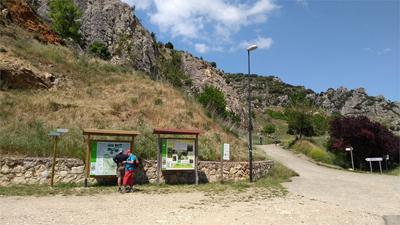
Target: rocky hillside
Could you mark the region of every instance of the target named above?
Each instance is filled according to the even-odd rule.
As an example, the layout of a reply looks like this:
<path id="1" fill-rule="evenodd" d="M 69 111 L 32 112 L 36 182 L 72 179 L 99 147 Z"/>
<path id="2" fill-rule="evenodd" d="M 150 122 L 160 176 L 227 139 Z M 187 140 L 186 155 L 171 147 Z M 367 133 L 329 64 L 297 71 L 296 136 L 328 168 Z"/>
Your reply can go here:
<path id="1" fill-rule="evenodd" d="M 119 0 L 99 0 L 95 1 L 79 0 L 75 0 L 74 3 L 83 12 L 83 16 L 81 20 L 82 24 L 80 31 L 83 36 L 83 40 L 87 45 L 96 40 L 106 44 L 113 55 L 112 62 L 117 64 L 130 66 L 136 70 L 142 71 L 149 75 L 158 79 L 163 79 L 163 75 L 160 71 L 158 62 L 161 57 L 168 58 L 170 53 L 170 49 L 166 49 L 164 45 L 157 43 L 155 37 L 152 36 L 147 29 L 143 27 L 128 4 L 124 3 Z M 210 85 L 218 87 L 225 93 L 227 104 L 227 110 L 231 110 L 241 117 L 243 126 L 245 126 L 246 112 L 241 106 L 240 100 L 237 94 L 233 89 L 225 83 L 225 76 L 222 71 L 215 68 L 208 62 L 193 56 L 189 52 L 180 51 L 178 52 L 182 57 L 180 66 L 192 81 L 190 85 L 184 88 L 187 93 L 201 93 L 205 85 Z M 125 55 L 121 57 L 116 54 L 116 50 L 120 42 L 121 32 L 129 36 L 129 42 L 134 43 L 132 57 Z M 51 22 L 50 18 L 46 17 L 49 11 L 49 0 L 42 0 L 42 5 L 37 11 L 47 21 Z"/>
<path id="2" fill-rule="evenodd" d="M 74 0 L 75 5 L 84 13 L 80 20 L 82 24 L 80 32 L 82 34 L 84 45 L 75 47 L 78 51 L 85 52 L 89 44 L 96 40 L 105 44 L 109 49 L 112 55 L 111 63 L 117 64 L 140 71 L 158 80 L 165 80 L 160 60 L 171 58 L 171 50 L 167 48 L 161 43 L 156 41 L 155 35 L 150 33 L 140 22 L 129 5 L 118 0 Z M 263 77 L 252 74 L 251 79 L 252 93 L 251 98 L 253 107 L 263 113 L 266 108 L 280 108 L 285 106 L 293 92 L 303 92 L 310 98 L 316 101 L 318 105 L 326 109 L 329 114 L 338 113 L 345 115 L 366 115 L 372 118 L 379 118 L 378 122 L 385 123 L 393 130 L 400 130 L 400 103 L 387 101 L 381 94 L 375 97 L 366 95 L 364 88 L 349 91 L 345 88 L 341 87 L 336 90 L 331 88 L 319 94 L 302 86 L 295 86 L 282 82 L 280 78 L 272 76 Z M 182 88 L 185 92 L 193 94 L 201 93 L 206 85 L 211 85 L 219 88 L 224 92 L 227 102 L 227 110 L 235 112 L 242 120 L 242 126 L 247 127 L 247 114 L 248 84 L 247 76 L 243 74 L 226 74 L 222 71 L 214 67 L 208 62 L 193 56 L 189 52 L 177 51 L 181 57 L 179 66 L 190 80 Z M 49 12 L 49 0 L 37 0 L 27 1 L 34 7 L 30 7 L 23 0 L 9 2 L 18 2 L 22 7 L 14 8 L 8 17 L 12 17 L 19 22 L 23 18 L 23 24 L 40 24 L 45 21 L 51 24 L 51 19 L 46 16 Z M 132 51 L 128 54 L 117 54 L 117 49 L 122 46 L 128 46 Z M 32 12 L 36 15 L 34 8 L 37 8 L 38 20 L 23 15 L 32 14 L 29 10 L 16 10 L 32 8 Z M 30 33 L 34 33 L 33 29 L 25 27 Z M 50 29 L 34 28 L 41 31 Z M 7 10 L 2 10 L 2 14 L 7 14 Z M 40 32 L 40 37 L 46 36 Z M 67 39 L 62 42 L 67 43 Z M 124 36 L 124 42 L 121 41 Z"/>
<path id="3" fill-rule="evenodd" d="M 339 113 L 342 115 L 364 115 L 368 116 L 372 119 L 381 123 L 385 123 L 392 131 L 400 131 L 400 103 L 388 101 L 381 94 L 375 97 L 367 95 L 364 88 L 360 88 L 353 90 L 349 90 L 346 88 L 340 87 L 336 90 L 329 88 L 326 92 L 316 93 L 312 89 L 307 89 L 303 86 L 294 86 L 283 82 L 280 78 L 272 76 L 264 77 L 253 74 L 250 76 L 252 93 L 251 97 L 252 105 L 258 110 L 263 111 L 267 108 L 281 108 L 285 106 L 290 99 L 290 95 L 294 92 L 302 92 L 310 99 L 314 100 L 320 107 L 326 110 L 328 114 Z M 248 101 L 248 76 L 243 74 L 227 74 L 229 85 L 233 87 L 239 95 L 242 102 Z"/>

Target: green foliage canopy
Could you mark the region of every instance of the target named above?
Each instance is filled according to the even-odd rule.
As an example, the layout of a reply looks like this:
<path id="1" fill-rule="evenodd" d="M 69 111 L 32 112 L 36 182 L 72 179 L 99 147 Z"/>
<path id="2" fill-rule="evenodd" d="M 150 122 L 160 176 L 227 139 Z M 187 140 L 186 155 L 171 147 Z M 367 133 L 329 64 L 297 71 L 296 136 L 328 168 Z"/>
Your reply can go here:
<path id="1" fill-rule="evenodd" d="M 174 49 L 174 47 L 172 43 L 170 42 L 169 42 L 165 44 L 165 47 L 170 49 Z"/>
<path id="2" fill-rule="evenodd" d="M 81 24 L 80 22 L 76 22 L 77 19 L 81 18 L 83 12 L 77 8 L 74 4 L 73 0 L 56 0 L 51 2 L 50 3 L 50 12 L 48 16 L 53 19 L 53 26 L 56 31 L 61 37 L 66 38 L 71 37 L 75 42 L 80 43 L 81 41 L 81 36 L 78 32 L 79 28 L 80 28 Z"/>
<path id="3" fill-rule="evenodd" d="M 284 120 L 285 118 L 284 114 L 281 112 L 277 112 L 270 109 L 266 109 L 265 114 L 266 114 L 272 118 L 275 119 L 279 119 Z"/>
<path id="4" fill-rule="evenodd" d="M 96 40 L 88 46 L 88 49 L 91 54 L 104 60 L 109 60 L 111 59 L 111 55 L 109 51 L 107 46 L 106 46 L 102 43 Z"/>
<path id="5" fill-rule="evenodd" d="M 162 56 L 159 58 L 160 68 L 161 72 L 170 83 L 175 87 L 179 88 L 182 86 L 182 82 L 183 80 L 186 85 L 191 85 L 191 81 L 187 74 L 185 72 L 181 67 L 181 60 L 182 56 L 180 55 L 178 51 L 172 49 L 170 53 L 171 58 L 166 58 Z"/>
<path id="6" fill-rule="evenodd" d="M 265 126 L 263 131 L 265 132 L 263 133 L 271 134 L 275 132 L 275 127 L 271 125 L 267 125 Z"/>
<path id="7" fill-rule="evenodd" d="M 226 105 L 225 97 L 223 93 L 219 88 L 211 86 L 205 86 L 204 91 L 204 92 L 199 95 L 198 99 L 201 104 L 205 107 L 212 107 L 216 109 L 217 113 L 221 115 L 225 115 L 225 111 Z"/>
<path id="8" fill-rule="evenodd" d="M 301 139 L 303 135 L 306 136 L 311 136 L 315 135 L 313 124 L 313 115 L 316 111 L 317 107 L 312 100 L 308 100 L 303 93 L 294 93 L 291 95 L 291 99 L 285 108 L 284 112 L 289 129 L 287 134 L 299 134 Z"/>

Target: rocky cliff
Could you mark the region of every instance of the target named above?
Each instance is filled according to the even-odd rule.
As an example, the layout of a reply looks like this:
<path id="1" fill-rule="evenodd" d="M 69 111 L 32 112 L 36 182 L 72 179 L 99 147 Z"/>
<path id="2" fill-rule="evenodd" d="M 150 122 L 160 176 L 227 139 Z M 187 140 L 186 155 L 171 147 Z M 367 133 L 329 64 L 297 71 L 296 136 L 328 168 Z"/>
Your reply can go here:
<path id="1" fill-rule="evenodd" d="M 113 62 L 119 64 L 126 65 L 132 67 L 136 70 L 144 72 L 150 76 L 163 78 L 158 69 L 157 60 L 160 57 L 169 57 L 169 49 L 165 49 L 163 45 L 157 44 L 147 29 L 143 27 L 128 4 L 123 3 L 119 0 L 99 0 L 95 1 L 89 0 L 74 0 L 75 5 L 83 12 L 83 16 L 81 20 L 82 25 L 80 31 L 83 36 L 83 40 L 87 45 L 91 43 L 95 40 L 99 41 L 107 45 L 113 54 Z M 190 78 L 193 85 L 185 89 L 189 93 L 194 91 L 201 93 L 205 85 L 211 85 L 219 88 L 224 92 L 227 102 L 227 111 L 231 110 L 241 117 L 244 125 L 246 111 L 242 109 L 240 100 L 237 94 L 232 87 L 228 86 L 225 82 L 226 77 L 222 71 L 211 66 L 209 62 L 203 60 L 195 57 L 187 52 L 179 52 L 182 56 L 181 67 Z M 116 50 L 121 43 L 121 33 L 129 35 L 129 39 L 124 41 L 134 44 L 131 55 L 125 54 L 121 57 L 116 54 Z M 51 19 L 46 17 L 49 12 L 49 0 L 42 0 L 42 5 L 38 10 L 39 14 L 51 22 Z"/>
<path id="2" fill-rule="evenodd" d="M 118 46 L 117 43 L 121 34 L 129 36 L 126 42 L 133 43 L 131 57 L 134 60 L 127 65 L 137 70 L 142 71 L 149 75 L 156 76 L 156 53 L 153 47 L 155 43 L 148 30 L 142 26 L 139 20 L 135 15 L 129 5 L 118 0 L 74 0 L 74 4 L 84 13 L 80 21 L 82 25 L 79 32 L 82 34 L 83 41 L 86 45 L 82 46 L 84 49 L 91 43 L 96 40 L 101 42 L 106 45 L 113 54 L 113 62 L 120 64 L 126 64 L 129 57 L 127 54 L 118 55 L 114 52 Z M 50 23 L 52 19 L 47 17 L 50 9 L 49 2 L 52 0 L 42 0 L 42 6 L 38 9 L 38 13 Z"/>
<path id="3" fill-rule="evenodd" d="M 212 86 L 217 87 L 224 93 L 226 100 L 227 105 L 226 110 L 228 111 L 232 111 L 241 118 L 242 122 L 242 127 L 247 125 L 248 112 L 245 107 L 242 107 L 243 103 L 241 102 L 239 97 L 235 90 L 231 86 L 227 85 L 226 80 L 226 76 L 224 72 L 214 67 L 208 62 L 193 56 L 188 52 L 179 52 L 182 56 L 182 67 L 189 76 L 192 81 L 192 85 L 189 89 L 189 92 L 195 92 L 199 93 L 203 92 L 204 86 Z"/>

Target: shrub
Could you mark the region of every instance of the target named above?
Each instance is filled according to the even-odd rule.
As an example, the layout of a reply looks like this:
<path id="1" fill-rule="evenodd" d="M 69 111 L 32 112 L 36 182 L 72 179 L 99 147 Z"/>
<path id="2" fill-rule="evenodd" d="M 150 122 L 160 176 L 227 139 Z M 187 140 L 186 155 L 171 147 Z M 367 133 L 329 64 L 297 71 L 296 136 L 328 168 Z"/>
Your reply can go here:
<path id="1" fill-rule="evenodd" d="M 205 107 L 211 107 L 215 108 L 218 114 L 221 115 L 225 115 L 225 111 L 226 105 L 225 97 L 223 93 L 219 88 L 211 86 L 205 86 L 204 91 L 204 92 L 199 95 L 198 99 L 201 104 Z"/>
<path id="2" fill-rule="evenodd" d="M 32 35 L 34 39 L 38 40 L 40 36 L 41 35 L 37 33 L 33 33 L 33 35 Z"/>
<path id="3" fill-rule="evenodd" d="M 275 127 L 271 125 L 267 125 L 265 126 L 263 132 L 264 130 L 264 133 L 270 134 L 274 133 L 276 129 L 275 128 Z"/>
<path id="4" fill-rule="evenodd" d="M 215 62 L 211 62 L 211 66 L 215 68 L 216 68 L 216 63 Z"/>
<path id="5" fill-rule="evenodd" d="M 8 6 L 7 2 L 3 1 L 1 1 L 1 6 L 4 8 L 8 8 Z"/>
<path id="6" fill-rule="evenodd" d="M 165 47 L 170 49 L 174 49 L 174 47 L 172 43 L 170 42 L 169 42 L 165 44 Z"/>
<path id="7" fill-rule="evenodd" d="M 231 84 L 229 83 L 231 82 L 229 78 L 226 78 L 225 80 L 227 84 Z"/>
<path id="8" fill-rule="evenodd" d="M 160 72 L 164 74 L 165 78 L 175 87 L 180 88 L 182 85 L 182 81 L 184 81 L 186 85 L 191 85 L 191 81 L 188 80 L 189 78 L 187 74 L 185 72 L 181 67 L 181 59 L 182 57 L 177 50 L 171 50 L 170 54 L 171 58 L 168 59 L 162 56 L 159 57 L 160 70 L 162 70 Z"/>
<path id="9" fill-rule="evenodd" d="M 131 98 L 131 103 L 133 104 L 137 104 L 138 102 L 137 98 Z"/>
<path id="10" fill-rule="evenodd" d="M 274 111 L 269 109 L 266 109 L 265 114 L 266 114 L 272 118 L 275 119 L 279 119 L 284 120 L 285 118 L 283 113 Z"/>
<path id="11" fill-rule="evenodd" d="M 103 66 L 103 70 L 105 70 L 107 72 L 112 72 L 117 73 L 119 70 L 120 69 L 116 66 L 114 66 L 110 64 L 104 64 Z"/>
<path id="12" fill-rule="evenodd" d="M 231 111 L 226 111 L 225 113 L 225 117 L 232 121 L 232 122 L 237 123 L 241 122 L 241 120 L 239 116 L 235 114 L 235 111 L 234 113 L 231 109 Z"/>
<path id="13" fill-rule="evenodd" d="M 308 156 L 315 160 L 316 161 L 324 161 L 324 157 L 325 158 L 327 157 L 327 153 L 319 149 L 314 149 L 310 151 Z"/>
<path id="14" fill-rule="evenodd" d="M 153 40 L 154 43 L 156 43 L 156 39 L 155 35 L 157 35 L 153 32 L 151 32 L 151 36 Z"/>
<path id="15" fill-rule="evenodd" d="M 156 99 L 154 104 L 157 105 L 162 105 L 163 104 L 162 99 L 156 98 L 158 99 Z"/>
<path id="16" fill-rule="evenodd" d="M 96 40 L 95 41 L 91 43 L 88 47 L 88 49 L 91 54 L 104 60 L 109 60 L 111 59 L 111 55 L 109 51 L 107 46 L 104 44 Z"/>

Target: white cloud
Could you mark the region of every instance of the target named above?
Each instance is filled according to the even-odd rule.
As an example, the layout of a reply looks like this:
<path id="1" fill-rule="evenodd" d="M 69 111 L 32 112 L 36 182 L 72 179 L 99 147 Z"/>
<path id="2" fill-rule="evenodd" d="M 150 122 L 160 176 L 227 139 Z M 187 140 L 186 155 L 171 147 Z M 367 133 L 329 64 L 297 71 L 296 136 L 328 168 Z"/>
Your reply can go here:
<path id="1" fill-rule="evenodd" d="M 382 51 L 378 53 L 380 54 L 383 53 L 386 53 L 392 51 L 390 48 L 387 48 Z"/>
<path id="2" fill-rule="evenodd" d="M 258 33 L 261 32 L 261 29 L 255 29 L 254 31 Z"/>
<path id="3" fill-rule="evenodd" d="M 132 6 L 135 5 L 135 10 L 144 10 L 149 9 L 153 1 L 151 0 L 122 0 L 123 2 L 128 3 L 128 5 Z"/>
<path id="4" fill-rule="evenodd" d="M 374 51 L 370 48 L 368 47 L 363 49 L 364 51 L 368 51 L 372 52 Z"/>
<path id="5" fill-rule="evenodd" d="M 209 48 L 204 44 L 200 44 L 198 43 L 194 45 L 196 51 L 200 53 L 204 53 L 208 51 Z"/>
<path id="6" fill-rule="evenodd" d="M 307 6 L 308 8 L 308 2 L 305 0 L 296 0 L 296 2 L 306 8 Z"/>
<path id="7" fill-rule="evenodd" d="M 241 42 L 238 47 L 232 47 L 230 50 L 230 52 L 235 52 L 238 48 L 242 49 L 246 49 L 250 46 L 256 44 L 258 49 L 269 49 L 273 42 L 272 38 L 264 38 L 260 36 L 258 36 L 258 39 L 256 39 L 249 41 L 241 41 Z"/>
<path id="8" fill-rule="evenodd" d="M 179 36 L 193 38 L 200 38 L 204 36 L 205 29 L 212 32 L 205 35 L 211 36 L 212 41 L 231 42 L 230 36 L 239 31 L 242 26 L 247 26 L 253 24 L 266 22 L 268 14 L 275 10 L 280 8 L 278 5 L 274 4 L 274 0 L 259 0 L 251 5 L 247 2 L 244 4 L 237 1 L 215 0 L 154 0 L 155 11 L 148 13 L 151 23 L 158 26 L 161 32 L 168 32 L 174 37 Z"/>
<path id="9" fill-rule="evenodd" d="M 205 53 L 211 51 L 215 51 L 222 52 L 224 51 L 223 47 L 220 46 L 210 47 L 203 43 L 198 43 L 194 45 L 196 51 L 200 53 Z"/>

